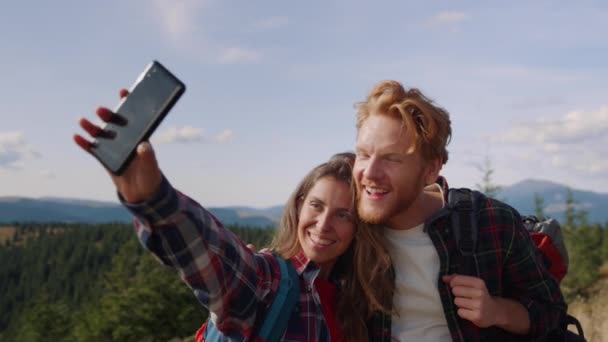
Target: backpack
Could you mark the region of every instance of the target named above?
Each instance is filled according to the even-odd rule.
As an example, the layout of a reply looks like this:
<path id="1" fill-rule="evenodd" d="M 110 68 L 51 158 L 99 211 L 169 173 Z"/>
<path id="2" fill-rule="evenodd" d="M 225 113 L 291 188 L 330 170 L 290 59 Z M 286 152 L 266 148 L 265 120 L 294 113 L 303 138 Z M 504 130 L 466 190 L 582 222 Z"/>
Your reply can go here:
<path id="1" fill-rule="evenodd" d="M 275 254 L 275 257 L 278 262 L 280 270 L 280 279 L 278 289 L 272 302 L 265 315 L 257 334 L 255 341 L 268 342 L 276 342 L 280 339 L 287 327 L 288 321 L 294 309 L 299 297 L 299 277 L 292 263 Z M 209 318 L 197 332 L 195 338 L 197 342 L 209 342 L 230 341 L 230 339 L 222 334 Z"/>
<path id="2" fill-rule="evenodd" d="M 450 189 L 448 193 L 448 207 L 451 212 L 451 224 L 454 237 L 459 250 L 463 257 L 462 273 L 469 275 L 475 274 L 474 269 L 475 265 L 474 258 L 477 242 L 478 204 L 486 198 L 482 193 L 468 189 Z M 569 259 L 564 243 L 559 223 L 552 218 L 540 220 L 534 216 L 523 216 L 522 222 L 529 233 L 536 247 L 540 250 L 547 268 L 550 273 L 559 283 L 567 273 Z M 574 316 L 566 315 L 559 324 L 559 328 L 549 334 L 547 341 L 572 341 L 582 342 L 586 341 L 580 322 Z M 568 325 L 574 325 L 579 333 L 577 334 L 568 330 Z"/>
<path id="3" fill-rule="evenodd" d="M 542 252 L 545 264 L 549 272 L 560 282 L 567 273 L 569 264 L 569 258 L 567 250 L 564 243 L 561 228 L 557 220 L 550 218 L 540 220 L 535 216 L 531 215 L 522 217 L 522 220 L 532 239 L 535 244 Z"/>

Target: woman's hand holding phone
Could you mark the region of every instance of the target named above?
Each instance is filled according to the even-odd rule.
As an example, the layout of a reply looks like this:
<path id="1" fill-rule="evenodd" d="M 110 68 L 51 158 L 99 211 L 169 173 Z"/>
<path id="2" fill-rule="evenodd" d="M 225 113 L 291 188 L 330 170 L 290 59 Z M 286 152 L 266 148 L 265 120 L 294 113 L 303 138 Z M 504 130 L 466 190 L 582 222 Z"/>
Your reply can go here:
<path id="1" fill-rule="evenodd" d="M 159 190 L 162 177 L 153 149 L 149 142 L 142 142 L 137 147 L 135 155 L 133 159 L 128 165 L 121 175 L 116 175 L 107 170 L 118 191 L 126 202 L 133 203 L 141 202 L 150 198 Z M 85 118 L 79 120 L 80 127 L 93 139 L 105 133 L 103 129 Z M 75 143 L 90 154 L 93 142 L 76 133 L 73 137 Z M 111 110 L 104 107 L 100 107 L 95 111 L 102 121 L 108 122 L 114 119 L 115 115 Z M 127 89 L 121 89 L 119 93 L 121 98 L 128 95 Z"/>

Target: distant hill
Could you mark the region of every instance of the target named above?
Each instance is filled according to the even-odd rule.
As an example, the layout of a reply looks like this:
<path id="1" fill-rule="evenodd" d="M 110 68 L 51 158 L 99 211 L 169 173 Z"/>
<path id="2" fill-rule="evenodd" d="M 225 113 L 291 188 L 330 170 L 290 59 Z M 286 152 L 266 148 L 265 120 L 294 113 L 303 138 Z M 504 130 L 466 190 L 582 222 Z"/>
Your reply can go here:
<path id="1" fill-rule="evenodd" d="M 545 215 L 553 217 L 559 220 L 564 220 L 565 203 L 568 186 L 552 182 L 532 179 L 528 179 L 504 188 L 499 192 L 498 198 L 505 201 L 518 210 L 522 215 L 534 213 L 534 199 L 535 193 L 544 199 L 544 211 Z M 577 204 L 577 209 L 582 209 L 588 212 L 588 220 L 593 223 L 608 223 L 608 194 L 574 189 L 570 188 L 574 199 Z"/>
<path id="2" fill-rule="evenodd" d="M 113 222 L 132 222 L 132 216 L 126 209 L 117 203 L 98 201 L 62 198 L 42 198 L 38 199 L 18 197 L 0 197 L 0 223 L 23 222 L 79 222 L 90 223 Z M 276 226 L 277 218 L 267 214 L 276 212 L 276 208 L 260 209 L 245 207 L 238 207 L 238 209 L 228 208 L 208 208 L 210 212 L 225 224 L 254 227 L 269 227 Z"/>
<path id="3" fill-rule="evenodd" d="M 18 197 L 0 197 L 0 223 L 21 222 L 46 222 L 50 221 L 95 223 L 116 221 L 121 222 L 131 222 L 131 217 L 129 212 L 117 203 L 67 198 L 42 198 L 38 199 Z M 503 188 L 499 193 L 498 198 L 506 202 L 518 210 L 522 215 L 534 213 L 534 193 L 539 194 L 544 200 L 546 215 L 562 220 L 565 207 L 565 201 L 568 186 L 547 181 L 530 179 Z M 242 206 L 231 206 L 229 207 L 212 207 L 208 209 L 224 224 L 245 226 L 262 227 L 276 226 L 284 206 L 276 206 L 261 209 Z M 575 200 L 580 208 L 587 211 L 589 222 L 608 223 L 608 194 L 571 189 Z"/>

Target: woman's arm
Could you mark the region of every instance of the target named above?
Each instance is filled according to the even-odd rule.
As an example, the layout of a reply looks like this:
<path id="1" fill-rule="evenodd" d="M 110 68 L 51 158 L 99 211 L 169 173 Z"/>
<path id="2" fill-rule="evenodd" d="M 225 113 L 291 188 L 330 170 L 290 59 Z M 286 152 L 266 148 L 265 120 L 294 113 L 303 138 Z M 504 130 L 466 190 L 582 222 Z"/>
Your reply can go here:
<path id="1" fill-rule="evenodd" d="M 262 302 L 267 303 L 271 298 L 267 295 L 277 289 L 279 276 L 278 266 L 273 256 L 269 254 L 255 254 L 243 244 L 237 236 L 227 229 L 200 204 L 174 189 L 163 176 L 159 191 L 146 201 L 136 204 L 123 203 L 135 216 L 135 230 L 143 246 L 149 250 L 162 263 L 178 270 L 180 276 L 193 290 L 200 302 L 210 310 L 212 319 L 218 328 L 226 334 L 249 336 L 255 323 L 257 310 Z"/>

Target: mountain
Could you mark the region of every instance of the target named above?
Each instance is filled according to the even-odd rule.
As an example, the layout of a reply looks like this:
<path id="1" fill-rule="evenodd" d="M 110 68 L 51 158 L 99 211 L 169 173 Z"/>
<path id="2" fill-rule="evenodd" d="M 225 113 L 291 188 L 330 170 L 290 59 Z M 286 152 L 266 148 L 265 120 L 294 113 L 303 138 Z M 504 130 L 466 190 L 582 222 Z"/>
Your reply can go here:
<path id="1" fill-rule="evenodd" d="M 15 197 L 0 197 L 0 222 L 13 222 L 17 221 L 40 222 L 58 221 L 65 222 L 88 222 L 93 223 L 118 221 L 123 222 L 131 221 L 131 217 L 127 210 L 121 206 L 113 203 L 97 201 L 83 200 L 48 198 L 38 199 Z"/>
<path id="2" fill-rule="evenodd" d="M 84 222 L 89 223 L 112 222 L 132 222 L 132 216 L 125 208 L 118 204 L 109 202 L 64 198 L 42 198 L 38 199 L 19 197 L 0 197 L 0 223 L 21 222 Z M 270 209 L 260 209 L 245 207 L 238 207 L 238 209 L 226 208 L 207 208 L 211 213 L 223 223 L 227 225 L 262 227 L 269 227 L 276 226 L 277 218 L 266 214 L 275 212 Z"/>
<path id="3" fill-rule="evenodd" d="M 123 222 L 131 222 L 131 216 L 129 212 L 117 203 L 67 198 L 53 198 L 49 197 L 37 199 L 18 197 L 0 197 L 0 223 L 21 222 L 46 222 L 50 221 L 95 223 L 116 221 Z M 534 197 L 537 193 L 544 201 L 546 215 L 562 220 L 565 207 L 568 186 L 543 180 L 528 179 L 512 185 L 503 187 L 499 193 L 498 198 L 513 206 L 523 215 L 534 213 Z M 276 226 L 284 206 L 275 206 L 261 209 L 242 206 L 231 206 L 229 207 L 212 207 L 207 209 L 224 224 L 233 225 L 261 227 Z M 587 211 L 589 221 L 593 223 L 608 223 L 608 194 L 581 190 L 571 189 L 578 208 Z"/>
<path id="4" fill-rule="evenodd" d="M 544 204 L 544 212 L 546 216 L 550 216 L 562 221 L 564 220 L 565 203 L 569 187 L 565 185 L 542 180 L 528 179 L 506 187 L 502 188 L 498 195 L 498 199 L 501 199 L 515 208 L 523 215 L 530 214 L 534 214 L 535 209 L 534 198 L 536 193 L 543 198 Z M 588 214 L 588 221 L 594 223 L 604 223 L 608 222 L 608 194 L 574 189 L 570 187 L 577 210 L 585 210 Z"/>

